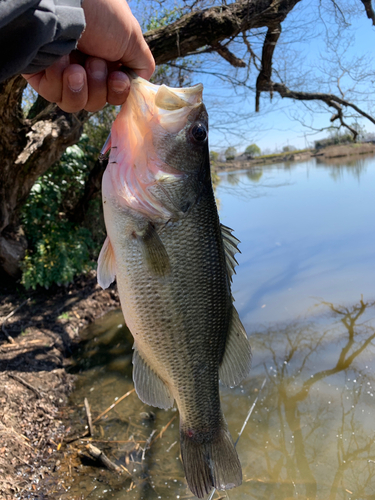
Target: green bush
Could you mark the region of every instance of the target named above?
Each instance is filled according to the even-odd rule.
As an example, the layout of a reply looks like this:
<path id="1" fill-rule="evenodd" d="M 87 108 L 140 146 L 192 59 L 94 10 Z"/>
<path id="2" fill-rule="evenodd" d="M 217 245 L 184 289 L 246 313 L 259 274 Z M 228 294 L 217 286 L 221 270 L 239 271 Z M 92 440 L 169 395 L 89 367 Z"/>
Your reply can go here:
<path id="1" fill-rule="evenodd" d="M 85 160 L 86 154 L 84 150 L 87 146 L 88 141 L 87 136 L 83 136 L 78 144 L 68 148 L 59 162 L 52 167 L 50 171 L 40 177 L 33 187 L 27 201 L 22 210 L 22 221 L 29 245 L 26 255 L 21 267 L 23 272 L 22 281 L 26 288 L 34 288 L 38 285 L 49 287 L 54 283 L 61 284 L 68 284 L 75 275 L 93 267 L 93 263 L 90 258 L 90 250 L 93 246 L 91 234 L 87 228 L 80 226 L 76 226 L 67 219 L 66 214 L 83 192 L 85 181 L 89 172 Z"/>

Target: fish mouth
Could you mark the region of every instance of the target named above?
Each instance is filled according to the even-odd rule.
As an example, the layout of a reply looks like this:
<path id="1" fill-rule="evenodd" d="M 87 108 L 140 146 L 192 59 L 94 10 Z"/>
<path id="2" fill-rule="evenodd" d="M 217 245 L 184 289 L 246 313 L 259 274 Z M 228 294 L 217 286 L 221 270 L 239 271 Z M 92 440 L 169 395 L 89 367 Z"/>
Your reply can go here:
<path id="1" fill-rule="evenodd" d="M 188 117 L 192 110 L 200 106 L 202 102 L 203 85 L 199 83 L 191 87 L 183 88 L 175 88 L 166 86 L 165 84 L 159 85 L 154 84 L 138 76 L 132 78 L 132 85 L 139 102 L 148 103 L 153 103 L 153 114 L 158 116 L 160 125 L 166 132 L 173 133 L 179 132 L 185 125 Z"/>

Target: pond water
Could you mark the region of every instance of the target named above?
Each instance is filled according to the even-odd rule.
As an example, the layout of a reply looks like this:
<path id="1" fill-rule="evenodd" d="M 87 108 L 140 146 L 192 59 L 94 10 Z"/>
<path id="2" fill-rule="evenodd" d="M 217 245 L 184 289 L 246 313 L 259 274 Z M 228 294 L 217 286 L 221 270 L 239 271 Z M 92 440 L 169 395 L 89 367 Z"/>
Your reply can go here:
<path id="1" fill-rule="evenodd" d="M 248 333 L 253 351 L 253 368 L 250 376 L 239 388 L 221 390 L 223 407 L 232 435 L 235 440 L 253 404 L 254 408 L 237 446 L 243 469 L 243 485 L 228 492 L 216 492 L 213 498 L 286 500 L 291 498 L 308 499 L 375 499 L 375 421 L 374 417 L 375 389 L 375 157 L 357 159 L 341 159 L 330 164 L 313 159 L 307 162 L 257 167 L 247 171 L 222 174 L 216 191 L 222 222 L 235 229 L 235 234 L 241 241 L 239 263 L 233 285 L 235 303 Z M 71 470 L 60 473 L 68 493 L 61 498 L 87 498 L 183 499 L 194 498 L 187 488 L 179 456 L 178 415 L 175 410 L 164 411 L 146 406 L 132 392 L 95 423 L 94 443 L 127 472 L 120 476 L 75 461 Z M 94 418 L 133 388 L 131 377 L 131 336 L 126 328 L 120 311 L 114 311 L 85 331 L 85 339 L 76 358 L 75 371 L 80 373 L 76 389 L 72 396 L 72 416 L 83 429 L 85 420 L 82 402 L 87 396 Z"/>

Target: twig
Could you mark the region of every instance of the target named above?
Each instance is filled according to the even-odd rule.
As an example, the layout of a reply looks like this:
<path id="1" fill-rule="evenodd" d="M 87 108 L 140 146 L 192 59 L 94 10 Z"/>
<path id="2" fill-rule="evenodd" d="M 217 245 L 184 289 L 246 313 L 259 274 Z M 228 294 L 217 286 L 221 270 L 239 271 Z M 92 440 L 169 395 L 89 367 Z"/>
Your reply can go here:
<path id="1" fill-rule="evenodd" d="M 86 412 L 87 417 L 90 436 L 93 436 L 94 432 L 92 422 L 90 407 L 88 401 L 86 397 L 84 399 L 84 404 Z"/>
<path id="2" fill-rule="evenodd" d="M 161 430 L 159 434 L 152 440 L 151 445 L 159 438 L 161 438 L 166 429 L 167 429 L 172 422 L 176 419 L 176 414 Z"/>
<path id="3" fill-rule="evenodd" d="M 109 469 L 114 471 L 120 474 L 122 474 L 122 469 L 109 459 L 101 450 L 94 446 L 90 444 L 89 443 L 86 447 L 91 456 L 97 460 L 99 460 L 103 465 Z"/>
<path id="4" fill-rule="evenodd" d="M 91 438 L 82 438 L 83 441 L 87 441 L 99 443 L 116 444 L 130 443 L 134 443 L 135 445 L 141 443 L 146 443 L 146 440 L 141 440 L 137 441 L 130 439 L 132 440 L 106 440 L 94 439 L 90 437 Z"/>
<path id="5" fill-rule="evenodd" d="M 169 452 L 176 443 L 177 445 L 177 441 L 176 441 L 172 443 L 166 451 L 167 452 Z"/>
<path id="6" fill-rule="evenodd" d="M 246 418 L 238 436 L 237 440 L 235 442 L 234 446 L 236 446 L 247 424 L 254 409 L 259 397 L 259 395 L 262 389 L 263 389 L 266 382 L 266 378 L 265 378 L 259 391 L 258 394 L 253 403 Z"/>
<path id="7" fill-rule="evenodd" d="M 38 396 L 36 397 L 42 398 L 43 396 L 41 392 L 36 388 L 17 375 L 16 375 L 12 373 L 8 373 L 8 376 L 14 379 L 22 384 L 27 388 L 32 391 Z"/>
<path id="8" fill-rule="evenodd" d="M 118 404 L 136 390 L 134 389 L 130 390 L 126 394 L 121 397 L 113 404 L 108 408 L 92 421 L 92 424 L 94 424 L 101 418 L 111 410 Z M 77 440 L 87 437 L 90 433 L 90 430 L 86 430 L 85 432 L 77 436 L 63 439 L 66 443 L 70 443 Z"/>
<path id="9" fill-rule="evenodd" d="M 150 435 L 146 441 L 145 445 L 143 449 L 142 456 L 141 460 L 143 461 L 145 458 L 146 451 L 150 448 L 152 438 L 156 431 L 155 428 L 151 433 Z"/>
<path id="10" fill-rule="evenodd" d="M 74 436 L 69 438 L 64 438 L 64 441 L 67 443 L 71 443 L 77 440 L 87 437 L 89 434 L 89 430 L 86 430 L 85 432 L 79 435 Z"/>
<path id="11" fill-rule="evenodd" d="M 97 417 L 93 420 L 93 423 L 95 423 L 106 414 L 111 410 L 118 404 L 127 397 L 135 391 L 134 387 L 133 389 L 127 392 L 126 394 L 121 397 L 113 404 L 103 412 Z"/>
<path id="12" fill-rule="evenodd" d="M 2 323 L 2 330 L 5 335 L 6 336 L 8 341 L 13 344 L 15 341 L 8 333 L 5 328 L 5 324 L 7 320 L 11 318 L 18 310 L 30 300 L 30 298 L 28 298 L 17 307 L 10 313 L 5 317 Z"/>
<path id="13" fill-rule="evenodd" d="M 253 403 L 244 422 L 237 439 L 234 444 L 235 448 L 237 444 L 248 422 L 257 402 L 261 391 L 263 388 L 266 382 L 266 378 L 265 378 L 259 390 L 258 394 Z M 214 488 L 211 493 L 207 500 L 212 500 L 214 493 L 215 495 L 216 489 Z"/>

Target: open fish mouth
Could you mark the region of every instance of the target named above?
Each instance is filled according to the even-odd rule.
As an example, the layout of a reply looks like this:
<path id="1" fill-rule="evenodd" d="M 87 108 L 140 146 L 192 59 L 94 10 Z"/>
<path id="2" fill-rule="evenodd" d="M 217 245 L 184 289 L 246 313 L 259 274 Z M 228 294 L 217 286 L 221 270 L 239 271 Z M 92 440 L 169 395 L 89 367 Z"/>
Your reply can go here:
<path id="1" fill-rule="evenodd" d="M 198 84 L 188 88 L 171 88 L 165 85 L 155 85 L 142 78 L 131 73 L 131 88 L 127 99 L 116 119 L 112 127 L 111 133 L 102 150 L 102 156 L 109 153 L 108 167 L 103 177 L 103 194 L 109 193 L 117 199 L 118 204 L 135 210 L 153 218 L 169 219 L 172 214 L 150 193 L 150 189 L 157 183 L 167 183 L 176 182 L 186 175 L 169 164 L 159 155 L 156 145 L 156 141 L 180 133 L 186 125 L 190 114 L 196 109 L 202 106 L 203 84 Z"/>

